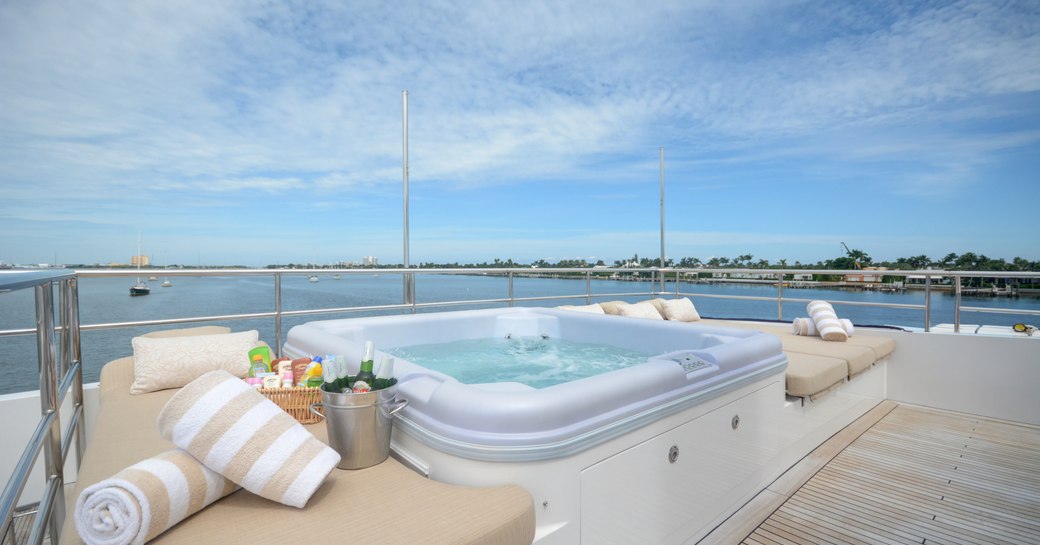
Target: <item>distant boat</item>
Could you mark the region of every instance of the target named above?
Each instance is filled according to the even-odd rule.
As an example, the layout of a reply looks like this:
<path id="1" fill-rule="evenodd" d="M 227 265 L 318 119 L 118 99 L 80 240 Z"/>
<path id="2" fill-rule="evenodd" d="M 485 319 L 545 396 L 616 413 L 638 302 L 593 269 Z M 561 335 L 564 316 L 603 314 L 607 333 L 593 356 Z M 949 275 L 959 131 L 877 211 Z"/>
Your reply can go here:
<path id="1" fill-rule="evenodd" d="M 145 282 L 141 280 L 140 276 L 138 276 L 134 285 L 129 290 L 131 296 L 142 296 L 150 294 L 150 289 Z M 138 271 L 140 274 L 141 264 L 141 243 L 140 232 L 139 235 L 137 254 Z"/>
<path id="2" fill-rule="evenodd" d="M 319 279 L 317 275 L 310 275 L 308 279 L 310 283 L 315 283 L 319 281 Z"/>
<path id="3" fill-rule="evenodd" d="M 155 276 L 149 276 L 148 279 L 150 281 L 155 281 L 159 279 Z"/>
<path id="4" fill-rule="evenodd" d="M 341 275 L 340 274 L 337 274 L 333 275 L 333 277 L 334 280 L 339 280 L 341 279 Z"/>
<path id="5" fill-rule="evenodd" d="M 163 287 L 171 287 L 172 285 L 168 278 L 165 278 L 161 285 Z"/>

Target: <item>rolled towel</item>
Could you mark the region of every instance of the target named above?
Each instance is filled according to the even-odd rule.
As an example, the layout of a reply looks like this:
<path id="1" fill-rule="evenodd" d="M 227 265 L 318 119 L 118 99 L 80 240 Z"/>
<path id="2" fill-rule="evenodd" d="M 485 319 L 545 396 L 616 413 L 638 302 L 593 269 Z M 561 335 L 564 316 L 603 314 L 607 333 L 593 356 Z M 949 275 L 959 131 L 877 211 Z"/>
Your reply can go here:
<path id="1" fill-rule="evenodd" d="M 137 463 L 119 472 L 110 478 L 89 486 L 77 498 L 74 514 L 77 531 L 82 540 L 89 545 L 118 545 L 143 544 L 205 507 L 239 488 L 236 484 L 204 466 L 189 454 L 179 449 L 174 449 Z"/>
<path id="2" fill-rule="evenodd" d="M 811 318 L 795 318 L 792 323 L 792 331 L 795 335 L 806 336 L 817 336 L 818 332 L 814 323 Z M 838 319 L 849 338 L 852 337 L 854 332 L 854 326 L 850 319 Z"/>
<path id="3" fill-rule="evenodd" d="M 817 330 L 811 318 L 795 318 L 792 324 L 792 331 L 795 335 L 806 336 L 817 336 Z"/>
<path id="4" fill-rule="evenodd" d="M 845 342 L 848 338 L 848 335 L 842 326 L 835 313 L 832 306 L 828 302 L 818 300 L 810 302 L 807 306 L 807 310 L 817 330 L 822 338 L 827 341 Z"/>
<path id="5" fill-rule="evenodd" d="M 238 378 L 223 370 L 206 373 L 184 387 L 167 402 L 158 418 L 160 435 L 195 457 L 208 467 L 253 493 L 287 505 L 302 508 L 340 460 L 339 454 L 316 438 L 283 410 Z"/>

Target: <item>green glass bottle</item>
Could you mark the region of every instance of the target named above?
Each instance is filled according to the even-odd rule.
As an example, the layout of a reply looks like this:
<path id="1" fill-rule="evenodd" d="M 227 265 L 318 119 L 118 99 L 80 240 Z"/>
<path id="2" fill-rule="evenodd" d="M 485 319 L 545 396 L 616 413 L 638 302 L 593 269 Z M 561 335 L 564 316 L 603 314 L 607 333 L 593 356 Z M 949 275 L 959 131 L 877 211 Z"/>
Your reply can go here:
<path id="1" fill-rule="evenodd" d="M 382 361 L 373 386 L 373 390 L 379 390 L 384 389 L 396 383 L 396 379 L 393 377 L 394 373 L 394 367 L 395 359 L 391 357 L 387 357 Z"/>
<path id="2" fill-rule="evenodd" d="M 375 377 L 373 373 L 374 361 L 374 343 L 371 341 L 367 341 L 365 347 L 364 355 L 361 362 L 359 371 L 353 382 L 353 391 L 359 394 L 359 389 L 365 391 L 370 391 L 375 381 Z"/>

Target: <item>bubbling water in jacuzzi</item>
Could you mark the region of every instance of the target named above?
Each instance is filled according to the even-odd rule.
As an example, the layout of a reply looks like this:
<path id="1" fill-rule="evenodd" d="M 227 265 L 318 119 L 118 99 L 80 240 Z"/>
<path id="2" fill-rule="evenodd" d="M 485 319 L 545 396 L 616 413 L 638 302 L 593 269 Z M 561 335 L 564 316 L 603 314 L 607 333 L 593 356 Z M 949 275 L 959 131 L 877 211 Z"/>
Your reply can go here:
<path id="1" fill-rule="evenodd" d="M 572 381 L 644 363 L 651 354 L 601 344 L 581 343 L 539 336 L 459 340 L 450 342 L 386 348 L 385 351 L 395 356 L 453 377 L 463 384 L 474 384 L 504 382 L 519 382 L 537 389 Z"/>

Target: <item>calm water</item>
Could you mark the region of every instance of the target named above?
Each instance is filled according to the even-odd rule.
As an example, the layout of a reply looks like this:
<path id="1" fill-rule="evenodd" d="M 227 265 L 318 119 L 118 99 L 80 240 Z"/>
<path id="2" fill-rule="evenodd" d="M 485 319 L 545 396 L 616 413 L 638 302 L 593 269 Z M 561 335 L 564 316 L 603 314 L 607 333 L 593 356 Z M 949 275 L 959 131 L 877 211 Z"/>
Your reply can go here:
<path id="1" fill-rule="evenodd" d="M 174 285 L 165 289 L 153 280 L 151 296 L 129 297 L 128 290 L 134 278 L 85 278 L 80 281 L 81 323 L 86 324 L 274 311 L 273 277 L 170 277 Z M 284 276 L 282 282 L 283 310 L 400 304 L 402 297 L 402 276 L 393 274 L 343 276 L 340 281 L 324 274 L 317 283 L 310 283 L 305 276 Z M 433 275 L 416 277 L 416 296 L 419 303 L 467 299 L 492 299 L 508 297 L 508 279 L 490 276 Z M 0 363 L 5 371 L 0 379 L 0 393 L 33 390 L 39 386 L 34 336 L 0 338 Z M 97 381 L 100 366 L 113 359 L 131 354 L 130 338 L 143 333 L 160 328 L 133 328 L 83 332 L 82 342 L 85 382 Z M 748 301 L 693 297 L 697 310 L 706 317 L 777 319 L 777 301 Z M 813 289 L 785 289 L 785 298 L 820 299 L 909 304 L 923 304 L 923 292 L 883 293 Z M 838 315 L 861 325 L 888 325 L 923 326 L 923 311 L 835 305 Z M 0 329 L 34 327 L 33 292 L 24 290 L 0 295 Z M 585 293 L 585 280 L 534 279 L 518 278 L 513 281 L 515 297 L 576 295 Z M 709 285 L 683 284 L 682 290 L 689 293 L 776 297 L 776 288 L 762 285 Z M 1040 309 L 1040 299 L 1031 297 L 1013 298 L 964 298 L 965 306 Z M 962 312 L 962 322 L 1004 325 L 1037 322 L 1037 318 L 1024 315 Z M 592 281 L 592 295 L 625 292 L 649 293 L 651 284 L 644 282 Z M 262 339 L 275 344 L 273 318 L 221 322 L 235 330 L 258 329 Z M 954 297 L 936 292 L 932 297 L 932 323 L 952 323 Z M 357 312 L 348 314 L 283 317 L 283 336 L 295 325 L 314 320 L 384 314 L 393 312 Z M 806 315 L 804 303 L 785 302 L 783 310 L 784 320 Z M 584 297 L 533 302 L 526 306 L 553 306 L 561 304 L 584 304 Z M 481 308 L 500 305 L 475 305 L 445 309 Z M 641 295 L 621 298 L 633 302 L 649 297 Z"/>
<path id="2" fill-rule="evenodd" d="M 536 388 L 542 388 L 644 363 L 649 354 L 603 345 L 572 342 L 560 339 L 544 339 L 540 337 L 476 339 L 386 349 L 393 355 L 453 377 L 465 384 L 504 382 L 518 382 Z"/>

